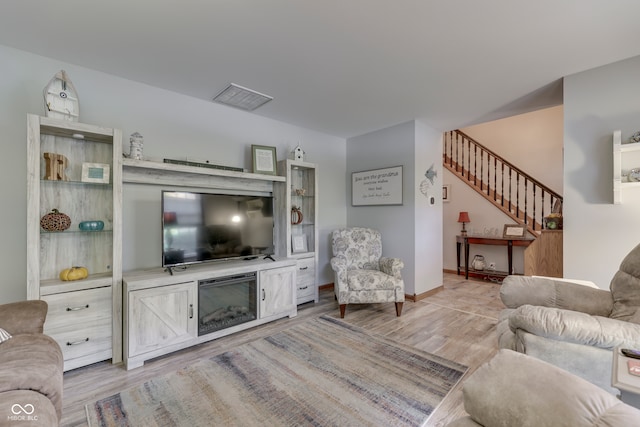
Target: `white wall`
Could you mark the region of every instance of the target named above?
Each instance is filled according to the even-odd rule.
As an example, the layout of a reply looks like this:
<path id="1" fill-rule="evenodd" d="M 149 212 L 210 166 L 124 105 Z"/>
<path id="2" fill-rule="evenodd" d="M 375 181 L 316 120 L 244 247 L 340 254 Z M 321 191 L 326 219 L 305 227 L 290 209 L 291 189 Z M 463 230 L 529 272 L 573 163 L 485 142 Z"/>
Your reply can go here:
<path id="1" fill-rule="evenodd" d="M 334 282 L 329 264 L 330 250 L 328 232 L 346 224 L 346 193 L 344 179 L 346 172 L 346 140 L 334 137 L 175 93 L 51 59 L 0 46 L 0 63 L 3 69 L 0 84 L 0 126 L 2 130 L 3 166 L 0 170 L 0 193 L 3 199 L 2 219 L 5 226 L 3 238 L 5 244 L 0 247 L 0 269 L 4 272 L 0 287 L 0 303 L 26 299 L 26 251 L 39 249 L 26 247 L 26 113 L 44 114 L 42 90 L 57 71 L 65 68 L 79 93 L 81 122 L 123 129 L 123 150 L 129 151 L 128 135 L 138 130 L 144 137 L 144 155 L 149 159 L 184 158 L 210 159 L 212 163 L 251 169 L 251 144 L 276 146 L 278 159 L 284 159 L 299 141 L 306 152 L 306 160 L 318 164 L 320 202 L 319 217 L 320 245 L 318 282 L 322 284 Z M 160 210 L 160 187 L 126 184 L 124 198 L 124 266 L 125 270 L 161 265 Z"/>
<path id="2" fill-rule="evenodd" d="M 564 273 L 566 277 L 583 278 L 594 281 L 602 288 L 608 288 L 611 279 L 626 254 L 640 242 L 640 192 L 637 188 L 623 194 L 623 204 L 612 205 L 612 134 L 614 130 L 622 130 L 623 141 L 627 141 L 629 136 L 640 129 L 640 56 L 633 58 L 569 76 L 564 78 L 564 201 Z"/>
<path id="3" fill-rule="evenodd" d="M 418 295 L 442 284 L 442 257 L 441 174 L 441 135 L 420 121 L 411 121 L 349 139 L 347 143 L 347 166 L 348 196 L 347 222 L 348 226 L 362 226 L 378 229 L 383 235 L 383 255 L 400 258 L 406 263 L 402 273 L 405 283 L 405 294 Z M 403 206 L 351 206 L 351 172 L 356 172 L 396 166 L 403 165 Z M 438 172 L 438 177 L 434 182 L 436 205 L 428 205 L 428 198 L 421 194 L 419 187 L 426 171 L 433 164 Z"/>
<path id="4" fill-rule="evenodd" d="M 555 191 L 563 194 L 563 106 L 557 106 L 461 129 L 465 133 L 514 164 Z M 501 237 L 504 225 L 515 222 L 500 211 L 446 169 L 443 183 L 451 185 L 450 202 L 444 203 L 443 212 L 444 219 L 443 244 L 444 268 L 448 270 L 456 270 L 456 249 L 455 236 L 460 234 L 461 224 L 457 223 L 458 213 L 462 211 L 469 211 L 471 222 L 466 225 L 469 234 L 484 235 L 487 230 L 495 229 Z M 495 262 L 497 270 L 508 271 L 507 247 L 479 245 L 470 247 L 470 259 L 476 254 L 484 255 L 486 263 Z M 524 248 L 515 247 L 514 252 L 514 269 L 521 274 L 524 270 Z"/>

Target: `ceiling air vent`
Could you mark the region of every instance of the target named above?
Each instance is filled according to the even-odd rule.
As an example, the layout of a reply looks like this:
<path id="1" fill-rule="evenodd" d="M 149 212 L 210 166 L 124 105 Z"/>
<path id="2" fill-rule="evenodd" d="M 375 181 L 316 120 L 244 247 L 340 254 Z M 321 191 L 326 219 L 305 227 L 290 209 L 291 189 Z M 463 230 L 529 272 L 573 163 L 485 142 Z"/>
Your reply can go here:
<path id="1" fill-rule="evenodd" d="M 229 86 L 212 99 L 213 101 L 219 103 L 247 111 L 252 111 L 270 101 L 274 98 L 232 83 Z"/>

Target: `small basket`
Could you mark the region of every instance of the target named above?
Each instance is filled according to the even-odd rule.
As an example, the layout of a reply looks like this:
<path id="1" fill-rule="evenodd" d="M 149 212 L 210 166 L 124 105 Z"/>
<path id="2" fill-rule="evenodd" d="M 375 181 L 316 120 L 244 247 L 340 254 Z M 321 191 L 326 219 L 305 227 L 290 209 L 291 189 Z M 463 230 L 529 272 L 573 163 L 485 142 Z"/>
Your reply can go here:
<path id="1" fill-rule="evenodd" d="M 559 230 L 563 229 L 563 218 L 561 217 L 544 217 L 544 228 L 548 230 Z"/>

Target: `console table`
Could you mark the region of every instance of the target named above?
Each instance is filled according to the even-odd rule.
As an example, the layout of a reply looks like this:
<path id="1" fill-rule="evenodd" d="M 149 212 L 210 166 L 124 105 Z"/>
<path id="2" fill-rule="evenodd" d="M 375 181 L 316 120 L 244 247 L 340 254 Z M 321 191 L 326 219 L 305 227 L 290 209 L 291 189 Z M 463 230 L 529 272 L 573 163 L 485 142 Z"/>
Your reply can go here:
<path id="1" fill-rule="evenodd" d="M 508 258 L 508 275 L 513 271 L 513 246 L 527 247 L 534 241 L 533 239 L 519 238 L 506 238 L 477 236 L 464 236 L 458 235 L 456 236 L 457 256 L 457 274 L 460 275 L 461 269 L 461 248 L 464 244 L 464 267 L 465 279 L 469 279 L 469 247 L 471 244 L 486 245 L 494 245 L 507 246 Z"/>

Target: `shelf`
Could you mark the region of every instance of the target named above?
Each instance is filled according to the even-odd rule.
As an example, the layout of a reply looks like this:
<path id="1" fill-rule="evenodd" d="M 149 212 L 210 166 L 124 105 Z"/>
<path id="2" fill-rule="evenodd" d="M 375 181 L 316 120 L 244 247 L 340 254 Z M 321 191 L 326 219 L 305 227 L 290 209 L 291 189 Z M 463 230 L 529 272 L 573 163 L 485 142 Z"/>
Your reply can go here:
<path id="1" fill-rule="evenodd" d="M 69 185 L 88 186 L 99 187 L 112 188 L 112 183 L 100 183 L 86 182 L 75 180 L 53 180 L 41 179 L 42 185 Z"/>
<path id="2" fill-rule="evenodd" d="M 273 182 L 283 182 L 287 179 L 281 176 L 250 173 L 200 167 L 131 159 L 123 159 L 123 181 L 130 183 L 199 187 L 213 187 L 220 188 L 231 187 L 238 188 L 238 180 L 246 180 L 253 183 L 262 182 L 271 186 Z"/>
<path id="3" fill-rule="evenodd" d="M 42 280 L 40 284 L 41 288 L 40 291 L 42 295 L 51 295 L 66 292 L 70 292 L 101 287 L 105 287 L 112 286 L 113 278 L 111 272 L 94 274 L 93 274 L 84 279 L 73 281 L 63 281 L 59 279 L 52 279 Z"/>
<path id="4" fill-rule="evenodd" d="M 40 230 L 41 235 L 62 235 L 64 234 L 69 235 L 74 234 L 72 235 L 83 234 L 95 234 L 112 233 L 113 231 L 112 229 L 94 230 L 78 230 L 80 229 L 72 230 L 68 229 L 63 231 L 52 231 Z"/>

